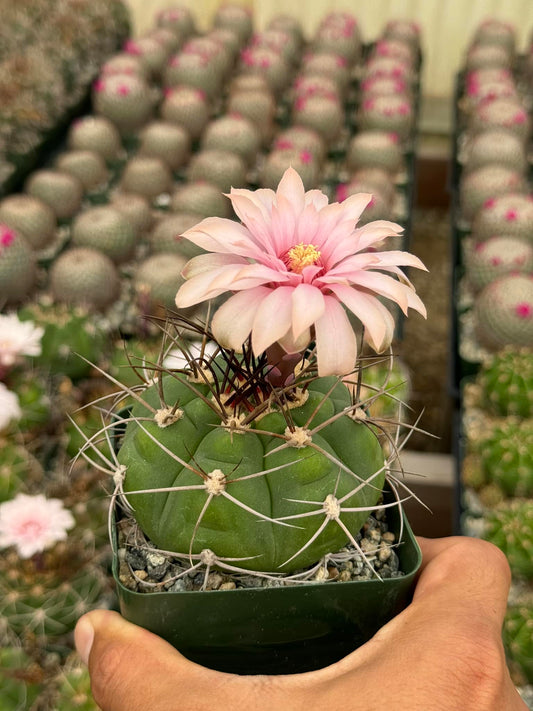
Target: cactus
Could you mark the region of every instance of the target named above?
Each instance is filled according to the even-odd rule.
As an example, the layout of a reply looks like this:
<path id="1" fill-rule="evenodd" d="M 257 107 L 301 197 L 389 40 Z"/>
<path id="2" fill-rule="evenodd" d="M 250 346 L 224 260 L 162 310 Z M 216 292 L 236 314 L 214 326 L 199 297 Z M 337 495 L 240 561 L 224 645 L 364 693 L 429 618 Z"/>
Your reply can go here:
<path id="1" fill-rule="evenodd" d="M 12 229 L 6 224 L 0 223 L 0 302 L 10 304 L 20 302 L 30 295 L 35 285 L 37 276 L 35 255 L 24 237 L 18 232 Z"/>
<path id="2" fill-rule="evenodd" d="M 210 110 L 205 93 L 199 89 L 184 84 L 166 88 L 165 97 L 160 108 L 160 113 L 163 120 L 183 127 L 189 134 L 192 140 L 196 140 L 200 138 L 209 120 Z"/>
<path id="3" fill-rule="evenodd" d="M 319 48 L 314 43 L 311 50 L 304 55 L 301 65 L 301 71 L 303 75 L 322 75 L 333 79 L 337 86 L 341 96 L 345 96 L 350 80 L 350 71 L 347 60 L 337 52 Z"/>
<path id="4" fill-rule="evenodd" d="M 46 370 L 39 372 L 32 372 L 26 369 L 16 370 L 9 374 L 8 380 L 10 389 L 17 395 L 22 415 L 17 421 L 16 428 L 18 432 L 22 433 L 25 440 L 38 435 L 50 424 L 51 416 L 51 401 L 48 386 L 45 379 Z"/>
<path id="5" fill-rule="evenodd" d="M 71 150 L 91 150 L 96 152 L 104 158 L 108 164 L 113 164 L 119 157 L 122 151 L 122 145 L 120 135 L 117 129 L 112 122 L 101 116 L 93 116 L 89 115 L 75 120 L 70 126 L 67 139 L 68 145 Z"/>
<path id="6" fill-rule="evenodd" d="M 306 189 L 312 189 L 318 186 L 320 174 L 319 166 L 311 153 L 305 150 L 293 149 L 275 149 L 269 153 L 259 170 L 259 181 L 262 187 L 272 189 L 277 186 L 287 167 L 291 166 L 298 170 Z"/>
<path id="7" fill-rule="evenodd" d="M 475 298 L 474 309 L 475 331 L 480 343 L 490 351 L 496 351 L 508 345 L 520 347 L 533 345 L 533 274 L 512 273 L 503 276 L 487 285 Z"/>
<path id="8" fill-rule="evenodd" d="M 201 216 L 210 216 L 229 217 L 231 213 L 230 207 L 217 187 L 207 182 L 199 181 L 195 181 L 181 185 L 172 193 L 170 206 L 172 211 L 177 212 L 195 213 Z"/>
<path id="9" fill-rule="evenodd" d="M 225 150 L 237 153 L 243 160 L 247 166 L 254 165 L 261 145 L 261 138 L 258 128 L 249 120 L 241 116 L 228 114 L 217 119 L 208 124 L 202 138 L 201 145 L 203 149 L 210 149 Z"/>
<path id="10" fill-rule="evenodd" d="M 4 198 L 0 203 L 0 222 L 22 234 L 32 249 L 40 250 L 48 246 L 54 238 L 57 226 L 55 215 L 52 209 L 42 201 L 29 195 L 15 194 Z"/>
<path id="11" fill-rule="evenodd" d="M 26 654 L 20 646 L 7 645 L 0 648 L 0 708 L 5 711 L 31 709 L 40 696 L 45 675 L 43 669 Z"/>
<path id="12" fill-rule="evenodd" d="M 241 63 L 239 69 L 244 73 L 259 73 L 264 76 L 271 91 L 278 96 L 286 89 L 290 82 L 291 78 L 291 69 L 287 63 L 280 54 L 270 48 L 248 46 L 241 52 Z"/>
<path id="13" fill-rule="evenodd" d="M 486 481 L 498 485 L 507 496 L 533 496 L 533 419 L 522 420 L 511 417 L 495 421 L 492 425 L 488 425 L 477 441 L 472 441 L 472 445 L 479 454 L 483 474 Z"/>
<path id="14" fill-rule="evenodd" d="M 136 131 L 151 118 L 154 107 L 154 97 L 148 84 L 142 77 L 133 75 L 121 74 L 111 75 L 102 75 L 95 83 L 93 87 L 93 104 L 95 113 L 108 119 L 114 124 L 122 135 L 128 135 Z"/>
<path id="15" fill-rule="evenodd" d="M 404 96 L 390 95 L 377 95 L 364 99 L 360 106 L 357 119 L 359 128 L 363 130 L 379 130 L 396 133 L 402 142 L 407 141 L 411 135 L 414 123 L 414 116 L 412 104 Z"/>
<path id="16" fill-rule="evenodd" d="M 173 309 L 174 303 L 176 289 L 183 281 L 181 274 L 187 260 L 182 256 L 176 253 L 162 253 L 151 256 L 139 263 L 134 278 L 134 284 L 144 312 L 150 314 L 165 308 Z"/>
<path id="17" fill-rule="evenodd" d="M 529 273 L 533 272 L 533 244 L 523 239 L 510 236 L 500 236 L 496 235 L 485 240 L 478 241 L 466 248 L 464 253 L 465 263 L 465 278 L 474 292 L 478 292 L 500 277 L 513 272 Z"/>
<path id="18" fill-rule="evenodd" d="M 222 28 L 229 29 L 236 33 L 243 45 L 250 39 L 253 29 L 253 21 L 251 13 L 247 8 L 232 4 L 220 6 L 215 13 L 213 20 L 213 24 L 215 28 Z"/>
<path id="19" fill-rule="evenodd" d="M 393 175 L 397 174 L 404 166 L 403 155 L 398 143 L 398 139 L 395 134 L 381 131 L 361 131 L 352 138 L 347 149 L 346 163 L 349 170 L 353 171 L 363 168 L 379 168 Z"/>
<path id="20" fill-rule="evenodd" d="M 273 145 L 273 149 L 285 150 L 296 149 L 310 153 L 317 163 L 321 165 L 325 159 L 326 153 L 326 147 L 323 137 L 315 130 L 306 126 L 294 125 L 280 131 Z"/>
<path id="21" fill-rule="evenodd" d="M 185 165 L 189 158 L 191 147 L 191 139 L 186 129 L 181 126 L 167 122 L 159 121 L 154 121 L 144 127 L 139 135 L 140 140 L 139 151 L 139 155 L 143 155 L 150 156 L 162 159 L 169 167 L 173 171 L 177 170 Z"/>
<path id="22" fill-rule="evenodd" d="M 139 58 L 142 64 L 151 78 L 157 79 L 161 76 L 170 53 L 169 48 L 155 38 L 146 35 L 135 40 L 128 39 L 124 46 L 125 53 Z"/>
<path id="23" fill-rule="evenodd" d="M 84 306 L 90 309 L 104 310 L 116 300 L 120 292 L 120 281 L 118 273 L 114 264 L 107 256 L 94 249 L 79 247 L 70 249 L 62 253 L 54 262 L 50 270 L 50 288 L 54 298 L 63 303 Z"/>
<path id="24" fill-rule="evenodd" d="M 509 606 L 505 617 L 503 629 L 503 638 L 512 677 L 516 684 L 522 686 L 526 684 L 533 684 L 533 601 L 531 595 L 526 593 L 518 600 Z"/>
<path id="25" fill-rule="evenodd" d="M 112 193 L 109 205 L 116 209 L 129 220 L 135 231 L 137 238 L 141 238 L 148 232 L 152 225 L 153 221 L 152 211 L 149 203 L 147 199 L 141 195 L 128 193 L 119 192 Z"/>
<path id="26" fill-rule="evenodd" d="M 136 232 L 130 221 L 119 211 L 108 205 L 88 209 L 79 215 L 74 221 L 72 227 L 72 246 L 92 248 L 106 255 L 116 263 L 120 263 L 129 260 L 133 255 L 136 244 Z"/>
<path id="27" fill-rule="evenodd" d="M 182 238 L 182 234 L 188 229 L 194 226 L 198 221 L 198 215 L 191 213 L 174 213 L 163 217 L 157 222 L 149 235 L 148 239 L 150 247 L 150 251 L 154 254 L 165 253 L 176 253 L 188 258 L 198 255 L 202 251 L 188 240 Z"/>
<path id="28" fill-rule="evenodd" d="M 86 377 L 91 369 L 90 363 L 98 363 L 104 343 L 104 336 L 89 313 L 81 307 L 69 307 L 68 305 L 47 303 L 43 298 L 40 302 L 35 302 L 24 307 L 19 313 L 21 320 L 31 320 L 45 329 L 41 342 L 41 355 L 34 357 L 34 363 L 45 372 L 57 375 L 65 375 L 74 380 Z"/>
<path id="29" fill-rule="evenodd" d="M 356 335 L 342 307 L 320 283 L 339 262 L 316 264 L 321 254 L 315 246 L 298 243 L 298 224 L 313 236 L 325 254 L 343 239 L 354 251 L 398 232 L 397 225 L 379 223 L 354 231 L 354 218 L 368 201 L 366 194 L 327 209 L 327 198 L 312 191 L 306 194 L 300 176 L 289 167 L 275 192 L 232 190 L 230 197 L 245 224 L 209 218 L 185 233 L 188 240 L 222 254 L 202 254 L 187 264 L 176 300 L 177 309 L 190 307 L 234 289 L 234 278 L 245 288 L 220 306 L 208 328 L 179 316 L 165 325 L 162 352 L 180 343 L 184 327 L 216 344 L 213 356 L 196 355 L 183 346 L 188 366 L 177 369 L 156 365 L 154 374 L 139 390 L 124 389 L 134 398 L 131 413 L 111 425 L 124 429 L 115 459 L 106 459 L 115 481 L 116 493 L 153 545 L 204 564 L 263 573 L 293 573 L 350 542 L 359 550 L 356 537 L 370 510 L 380 503 L 388 462 L 362 406 L 343 383 L 341 377 L 358 371 Z M 363 256 L 369 270 L 350 272 L 351 287 L 340 291 L 370 330 L 367 339 L 373 347 L 386 348 L 393 337 L 393 319 L 372 288 L 372 265 L 395 263 L 395 273 L 401 273 L 399 265 L 424 266 L 412 255 L 374 252 Z M 297 308 L 308 327 L 300 338 L 290 296 L 297 300 L 302 269 L 308 268 L 308 279 L 320 274 Z M 408 298 L 411 307 L 425 310 L 411 286 L 395 288 L 390 283 L 392 301 Z M 323 226 L 316 214 L 333 207 L 340 229 L 331 231 L 328 219 Z M 310 299 L 325 299 L 331 314 L 310 313 Z M 255 269 L 267 271 L 269 287 L 255 288 Z M 354 304 L 360 297 L 375 317 L 370 319 Z M 287 236 L 284 219 L 293 220 L 294 230 Z M 298 282 L 286 287 L 287 272 Z M 334 337 L 329 319 L 335 313 Z M 350 269 L 350 255 L 343 264 Z"/>
<path id="30" fill-rule="evenodd" d="M 486 515 L 485 527 L 483 537 L 494 544 L 504 552 L 508 560 L 513 575 L 528 580 L 533 580 L 533 502 L 529 499 L 522 499 L 516 498 L 497 506 Z"/>
<path id="31" fill-rule="evenodd" d="M 99 153 L 91 150 L 81 149 L 76 149 L 63 152 L 58 157 L 55 163 L 55 167 L 59 170 L 68 174 L 72 175 L 80 180 L 83 186 L 85 191 L 94 191 L 98 189 L 103 189 L 109 180 L 109 174 L 104 160 Z"/>
<path id="32" fill-rule="evenodd" d="M 503 166 L 490 164 L 476 169 L 469 172 L 462 177 L 459 188 L 459 195 L 461 207 L 461 213 L 464 219 L 470 221 L 487 200 L 494 196 L 510 192 L 526 192 L 526 182 L 524 176 L 513 169 Z"/>
<path id="33" fill-rule="evenodd" d="M 227 104 L 227 109 L 230 114 L 238 114 L 251 121 L 258 129 L 261 135 L 263 146 L 269 146 L 274 129 L 274 121 L 276 106 L 272 93 L 268 89 L 242 90 L 235 89 L 231 91 Z"/>
<path id="34" fill-rule="evenodd" d="M 318 132 L 324 140 L 326 144 L 330 146 L 341 137 L 345 118 L 343 105 L 337 97 L 331 96 L 310 95 L 310 96 L 299 96 L 294 103 L 292 111 L 292 119 L 293 123 L 308 127 Z"/>
<path id="35" fill-rule="evenodd" d="M 187 176 L 189 181 L 208 181 L 215 185 L 223 192 L 227 192 L 233 187 L 244 187 L 246 183 L 246 166 L 243 160 L 237 153 L 218 149 L 203 149 L 192 157 L 187 170 Z"/>
<path id="36" fill-rule="evenodd" d="M 503 128 L 516 134 L 521 140 L 526 141 L 530 132 L 530 120 L 526 109 L 519 100 L 510 98 L 500 98 L 493 101 L 483 102 L 474 109 L 471 116 L 470 125 L 473 132 L 477 132 L 497 128 Z"/>
<path id="37" fill-rule="evenodd" d="M 125 165 L 120 184 L 120 187 L 123 192 L 141 195 L 151 201 L 154 201 L 158 196 L 170 192 L 172 188 L 173 182 L 171 171 L 167 164 L 161 158 L 145 155 L 137 155 L 129 160 Z"/>
<path id="38" fill-rule="evenodd" d="M 56 679 L 54 684 L 55 688 L 53 696 L 53 705 L 54 711 L 99 711 L 99 707 L 96 704 L 92 696 L 91 689 L 91 684 L 88 669 L 77 660 L 68 661 Z"/>
<path id="39" fill-rule="evenodd" d="M 410 377 L 405 365 L 398 358 L 391 361 L 383 360 L 375 362 L 371 361 L 362 363 L 362 379 L 359 397 L 373 420 L 386 420 L 393 422 L 402 422 L 402 409 L 408 403 L 410 395 Z"/>
<path id="40" fill-rule="evenodd" d="M 185 85 L 203 93 L 209 100 L 213 100 L 220 92 L 223 84 L 223 75 L 221 69 L 217 67 L 211 57 L 192 52 L 186 52 L 182 51 L 170 58 L 164 72 L 163 81 L 165 87 L 175 87 L 179 85 Z"/>
<path id="41" fill-rule="evenodd" d="M 502 417 L 513 416 L 523 418 L 533 418 L 533 348 L 518 348 L 506 347 L 494 355 L 482 364 L 476 380 L 480 387 L 482 406 L 494 415 Z"/>
<path id="42" fill-rule="evenodd" d="M 489 129 L 473 136 L 466 146 L 463 160 L 465 168 L 470 171 L 488 164 L 493 163 L 511 168 L 518 172 L 523 173 L 527 165 L 527 157 L 523 142 L 514 134 L 504 129 Z"/>
<path id="43" fill-rule="evenodd" d="M 41 200 L 51 208 L 58 220 L 67 220 L 73 217 L 80 209 L 84 192 L 83 183 L 76 177 L 67 173 L 56 170 L 41 169 L 35 172 L 26 180 L 25 189 L 26 193 Z"/>
<path id="44" fill-rule="evenodd" d="M 508 193 L 501 196 L 496 196 L 488 199 L 476 214 L 472 224 L 472 232 L 477 240 L 483 240 L 495 235 L 507 235 L 532 241 L 531 225 L 533 218 L 533 196 L 520 193 Z"/>
<path id="45" fill-rule="evenodd" d="M 24 493 L 41 484 L 43 477 L 43 470 L 41 465 L 35 457 L 23 446 L 6 438 L 0 438 L 0 503 L 10 500 L 18 493 Z"/>

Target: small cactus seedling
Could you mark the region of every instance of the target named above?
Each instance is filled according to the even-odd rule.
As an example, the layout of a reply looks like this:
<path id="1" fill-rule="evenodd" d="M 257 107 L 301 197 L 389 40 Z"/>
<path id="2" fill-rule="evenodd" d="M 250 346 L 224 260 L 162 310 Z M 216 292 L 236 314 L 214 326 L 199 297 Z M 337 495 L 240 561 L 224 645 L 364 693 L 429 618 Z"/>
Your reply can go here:
<path id="1" fill-rule="evenodd" d="M 117 451 L 95 457 L 114 475 L 115 493 L 155 546 L 183 557 L 195 569 L 201 566 L 253 571 L 263 575 L 294 574 L 349 542 L 360 552 L 355 536 L 380 499 L 386 476 L 398 498 L 401 485 L 392 474 L 376 434 L 342 378 L 357 369 L 357 336 L 340 302 L 346 304 L 365 325 L 365 340 L 378 351 L 388 347 L 394 331 L 393 317 L 379 299 L 378 294 L 424 313 L 424 308 L 411 285 L 388 276 L 389 269 L 397 276 L 401 266 L 424 267 L 416 257 L 403 253 L 361 251 L 401 229 L 392 223 L 376 223 L 353 229 L 370 196 L 357 194 L 342 204 L 328 205 L 327 197 L 313 190 L 306 194 L 300 176 L 289 167 L 276 190 L 231 190 L 230 198 L 243 224 L 208 217 L 184 236 L 209 252 L 191 260 L 183 271 L 186 281 L 175 298 L 178 309 L 187 308 L 230 291 L 235 292 L 216 312 L 209 327 L 178 318 L 165 324 L 162 353 L 178 343 L 184 326 L 215 343 L 215 353 L 208 357 L 183 347 L 186 368 L 163 367 L 161 356 L 144 388 L 122 390 L 134 399 L 131 412 L 106 426 L 103 431 L 126 426 Z M 302 234 L 313 234 L 313 244 L 303 244 Z M 342 284 L 337 283 L 337 272 L 343 273 Z"/>
<path id="2" fill-rule="evenodd" d="M 516 684 L 520 686 L 533 683 L 533 600 L 531 594 L 525 593 L 521 598 L 509 606 L 505 617 L 503 629 L 503 638 L 512 677 Z"/>
<path id="3" fill-rule="evenodd" d="M 109 205 L 105 205 L 88 209 L 81 213 L 74 221 L 72 227 L 72 244 L 76 247 L 92 248 L 106 255 L 116 263 L 120 263 L 132 258 L 137 240 L 136 232 L 130 221 L 120 211 Z"/>
<path id="4" fill-rule="evenodd" d="M 50 270 L 50 288 L 53 295 L 59 302 L 68 304 L 73 306 L 78 305 L 97 310 L 104 310 L 108 307 L 118 298 L 120 291 L 120 279 L 115 266 L 109 257 L 94 249 L 82 247 L 76 247 L 63 252 L 54 262 Z"/>
<path id="5" fill-rule="evenodd" d="M 481 405 L 494 415 L 502 417 L 513 416 L 523 418 L 531 418 L 533 414 L 533 350 L 529 348 L 518 348 L 506 347 L 483 363 L 476 379 L 481 389 Z"/>
<path id="6" fill-rule="evenodd" d="M 490 351 L 496 351 L 508 345 L 517 347 L 533 345 L 533 274 L 512 273 L 501 277 L 495 281 L 488 284 L 475 298 L 474 307 L 475 330 L 480 343 Z"/>
<path id="7" fill-rule="evenodd" d="M 501 504 L 486 514 L 484 538 L 493 543 L 504 552 L 508 560 L 513 575 L 526 580 L 533 581 L 533 502 L 529 499 L 523 499 L 515 498 Z"/>
<path id="8" fill-rule="evenodd" d="M 56 233 L 57 224 L 55 215 L 52 209 L 42 201 L 29 195 L 15 194 L 5 197 L 0 203 L 0 223 L 1 223 L 22 234 L 32 249 L 39 250 L 46 248 L 53 240 Z"/>

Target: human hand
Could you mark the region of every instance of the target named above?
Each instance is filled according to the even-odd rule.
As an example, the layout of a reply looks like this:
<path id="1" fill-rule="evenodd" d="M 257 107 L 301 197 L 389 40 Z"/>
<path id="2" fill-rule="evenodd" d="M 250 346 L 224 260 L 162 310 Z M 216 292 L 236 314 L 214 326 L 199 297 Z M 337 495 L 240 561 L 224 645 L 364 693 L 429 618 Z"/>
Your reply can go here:
<path id="1" fill-rule="evenodd" d="M 76 646 L 83 660 L 88 663 L 95 700 L 104 711 L 223 711 L 245 709 L 249 711 L 316 711 L 324 709 L 357 711 L 528 711 L 514 687 L 507 670 L 501 638 L 501 631 L 511 576 L 506 559 L 497 548 L 486 542 L 469 538 L 451 537 L 437 540 L 419 539 L 424 557 L 412 604 L 378 631 L 370 641 L 338 662 L 320 670 L 301 674 L 273 676 L 241 676 L 214 671 L 190 662 L 161 638 L 126 621 L 115 612 L 100 610 L 90 612 L 80 619 L 75 631 Z"/>

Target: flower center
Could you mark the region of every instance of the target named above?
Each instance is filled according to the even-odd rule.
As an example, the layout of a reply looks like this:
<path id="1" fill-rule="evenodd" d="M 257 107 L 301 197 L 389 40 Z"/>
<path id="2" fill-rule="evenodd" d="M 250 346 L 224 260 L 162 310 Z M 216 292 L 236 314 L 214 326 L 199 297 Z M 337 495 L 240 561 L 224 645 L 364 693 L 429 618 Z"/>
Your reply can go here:
<path id="1" fill-rule="evenodd" d="M 312 244 L 308 244 L 300 243 L 287 251 L 286 258 L 286 264 L 290 270 L 300 275 L 305 267 L 316 264 L 321 254 L 319 250 Z"/>

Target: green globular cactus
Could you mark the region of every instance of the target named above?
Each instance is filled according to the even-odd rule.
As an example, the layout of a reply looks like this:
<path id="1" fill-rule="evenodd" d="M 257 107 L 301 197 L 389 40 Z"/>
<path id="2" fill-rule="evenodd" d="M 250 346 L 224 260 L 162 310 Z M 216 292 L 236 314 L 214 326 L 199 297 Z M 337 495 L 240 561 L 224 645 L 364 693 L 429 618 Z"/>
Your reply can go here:
<path id="1" fill-rule="evenodd" d="M 266 157 L 259 170 L 259 181 L 262 187 L 273 189 L 278 185 L 280 179 L 289 165 L 298 170 L 306 189 L 312 189 L 318 187 L 319 179 L 321 173 L 318 163 L 309 151 L 288 148 L 286 149 L 276 149 L 271 151 Z"/>
<path id="2" fill-rule="evenodd" d="M 483 537 L 497 546 L 507 557 L 513 575 L 526 580 L 533 580 L 533 501 L 529 499 L 522 499 L 516 498 L 500 504 L 487 514 L 484 533 Z"/>
<path id="3" fill-rule="evenodd" d="M 186 129 L 181 126 L 169 122 L 159 121 L 154 121 L 147 125 L 139 134 L 140 141 L 139 150 L 139 154 L 159 158 L 165 162 L 171 170 L 175 171 L 183 167 L 187 162 L 189 158 L 191 149 L 191 139 Z"/>
<path id="4" fill-rule="evenodd" d="M 475 444 L 475 448 L 479 453 L 481 460 L 481 465 L 486 481 L 498 485 L 507 496 L 521 496 L 528 497 L 533 496 L 533 419 L 522 420 L 510 417 L 496 421 L 486 429 Z"/>
<path id="5" fill-rule="evenodd" d="M 137 155 L 129 160 L 125 165 L 121 180 L 120 186 L 122 191 L 128 193 L 138 194 L 152 201 L 162 194 L 170 192 L 173 185 L 173 180 L 171 171 L 167 164 L 160 158 L 152 156 L 142 155 Z"/>
<path id="6" fill-rule="evenodd" d="M 164 253 L 176 253 L 188 258 L 199 255 L 202 250 L 188 240 L 184 239 L 182 236 L 185 231 L 197 224 L 199 218 L 197 214 L 191 213 L 175 213 L 173 214 L 167 214 L 158 221 L 148 236 L 150 251 L 155 254 Z"/>
<path id="7" fill-rule="evenodd" d="M 34 253 L 27 241 L 21 234 L 4 223 L 0 223 L 0 302 L 9 304 L 23 301 L 30 295 L 36 283 L 37 278 L 36 263 Z"/>
<path id="8" fill-rule="evenodd" d="M 172 87 L 166 87 L 165 96 L 160 108 L 161 117 L 166 121 L 183 127 L 188 133 L 192 140 L 197 140 L 202 134 L 209 120 L 210 110 L 205 93 L 199 89 L 184 84 Z"/>
<path id="9" fill-rule="evenodd" d="M 293 123 L 305 126 L 313 129 L 319 133 L 327 144 L 330 145 L 339 139 L 343 128 L 345 118 L 343 106 L 337 96 L 330 96 L 310 95 L 308 96 L 301 96 L 296 99 L 292 111 L 292 119 Z"/>
<path id="10" fill-rule="evenodd" d="M 509 606 L 504 620 L 503 635 L 504 644 L 512 677 L 517 685 L 533 684 L 533 596 L 526 593 L 518 600 Z"/>
<path id="11" fill-rule="evenodd" d="M 388 420 L 394 422 L 401 421 L 402 417 L 401 408 L 406 405 L 409 399 L 411 387 L 409 374 L 406 367 L 401 360 L 395 359 L 390 362 L 385 360 L 363 364 L 361 388 L 359 397 L 373 419 L 382 420 Z"/>
<path id="12" fill-rule="evenodd" d="M 33 704 L 40 696 L 45 675 L 43 669 L 28 656 L 20 646 L 3 646 L 0 650 L 0 708 L 4 711 L 15 711 L 33 708 Z"/>
<path id="13" fill-rule="evenodd" d="M 176 253 L 160 253 L 147 258 L 138 264 L 134 277 L 134 284 L 145 313 L 152 314 L 156 311 L 167 308 L 171 309 L 175 308 L 175 296 L 176 290 L 183 281 L 181 273 L 187 261 L 186 258 Z"/>
<path id="14" fill-rule="evenodd" d="M 25 560 L 12 551 L 6 553 L 0 567 L 0 613 L 9 631 L 17 635 L 29 632 L 41 639 L 57 638 L 72 631 L 80 616 L 96 606 L 103 598 L 106 588 L 105 575 L 99 566 L 88 564 L 87 555 L 79 546 L 61 544 L 37 557 Z"/>
<path id="15" fill-rule="evenodd" d="M 104 75 L 97 79 L 93 86 L 93 105 L 96 114 L 110 120 L 117 128 L 122 136 L 128 135 L 138 130 L 151 118 L 154 107 L 154 96 L 148 83 L 140 76 L 121 74 L 114 75 Z"/>
<path id="16" fill-rule="evenodd" d="M 211 149 L 204 149 L 193 155 L 187 170 L 187 176 L 190 181 L 208 181 L 214 184 L 223 192 L 227 192 L 233 187 L 239 188 L 247 185 L 246 166 L 243 160 L 237 153 L 225 150 Z"/>
<path id="17" fill-rule="evenodd" d="M 53 241 L 57 227 L 55 215 L 51 208 L 42 201 L 29 195 L 15 194 L 5 197 L 0 203 L 0 222 L 22 234 L 32 249 L 37 250 L 44 249 Z"/>
<path id="18" fill-rule="evenodd" d="M 37 171 L 30 176 L 26 182 L 25 189 L 26 193 L 41 200 L 51 208 L 58 220 L 69 220 L 80 210 L 84 192 L 84 186 L 78 177 L 59 170 L 42 169 Z"/>
<path id="19" fill-rule="evenodd" d="M 91 683 L 88 669 L 79 662 L 67 662 L 67 665 L 63 668 L 55 681 L 54 702 L 54 711 L 100 711 L 91 693 Z"/>
<path id="20" fill-rule="evenodd" d="M 45 377 L 46 370 L 39 372 L 32 371 L 25 369 L 17 369 L 8 376 L 9 388 L 17 395 L 22 414 L 16 424 L 16 429 L 24 435 L 25 440 L 34 435 L 38 435 L 50 423 L 51 413 L 51 399 Z"/>
<path id="21" fill-rule="evenodd" d="M 382 169 L 393 175 L 397 174 L 404 166 L 403 154 L 399 145 L 397 136 L 393 133 L 389 133 L 382 131 L 368 131 L 358 132 L 351 140 L 347 150 L 346 163 L 349 170 L 353 171 L 369 167 Z"/>
<path id="22" fill-rule="evenodd" d="M 256 125 L 242 116 L 228 114 L 216 119 L 207 125 L 201 141 L 201 148 L 223 150 L 237 153 L 243 160 L 247 166 L 254 165 L 261 146 L 261 134 Z"/>
<path id="23" fill-rule="evenodd" d="M 41 355 L 34 357 L 34 363 L 44 372 L 67 376 L 74 381 L 87 376 L 91 370 L 91 363 L 97 363 L 101 357 L 105 339 L 103 334 L 87 310 L 80 307 L 72 307 L 62 304 L 53 304 L 43 300 L 25 306 L 19 313 L 21 320 L 30 320 L 45 329 L 41 342 Z"/>
<path id="24" fill-rule="evenodd" d="M 203 181 L 194 181 L 182 184 L 175 190 L 171 197 L 170 207 L 173 212 L 180 212 L 195 213 L 201 216 L 207 216 L 230 217 L 231 213 L 231 207 L 218 188 L 211 183 Z"/>
<path id="25" fill-rule="evenodd" d="M 91 208 L 81 213 L 74 221 L 72 227 L 72 244 L 77 247 L 85 247 L 95 249 L 106 255 L 116 263 L 120 263 L 128 260 L 133 256 L 137 239 L 136 231 L 131 223 L 121 212 L 110 205 L 106 205 Z"/>
<path id="26" fill-rule="evenodd" d="M 162 549 L 199 554 L 208 550 L 219 559 L 229 558 L 235 566 L 250 570 L 289 572 L 315 562 L 327 552 L 340 549 L 362 526 L 370 509 L 378 502 L 385 475 L 384 455 L 376 437 L 365 423 L 343 412 L 353 404 L 348 389 L 334 377 L 314 379 L 304 391 L 295 390 L 283 403 L 258 406 L 263 417 L 247 418 L 250 401 L 232 409 L 230 400 L 217 412 L 208 397 L 218 391 L 220 403 L 229 381 L 214 367 L 212 388 L 181 373 L 170 373 L 160 382 L 165 401 L 162 405 L 159 385 L 151 385 L 142 393 L 141 402 L 135 404 L 117 457 L 125 474 L 123 485 L 126 498 L 135 511 L 136 519 L 150 539 Z M 242 386 L 253 402 L 255 376 Z M 150 493 L 133 493 L 153 489 Z M 162 487 L 173 489 L 159 492 Z"/>
<path id="27" fill-rule="evenodd" d="M 509 415 L 524 418 L 531 418 L 533 414 L 533 350 L 529 348 L 518 348 L 507 347 L 494 355 L 482 364 L 476 379 L 481 389 L 481 403 L 483 407 L 496 416 L 505 417 Z"/>
<path id="28" fill-rule="evenodd" d="M 109 180 L 109 173 L 104 160 L 100 154 L 95 151 L 83 149 L 65 151 L 59 155 L 55 163 L 57 169 L 75 177 L 79 179 L 83 185 L 85 191 L 93 192 L 97 190 L 103 191 Z"/>
<path id="29" fill-rule="evenodd" d="M 0 503 L 12 499 L 18 493 L 25 493 L 30 489 L 40 484 L 43 478 L 43 470 L 41 465 L 38 461 L 24 446 L 6 438 L 0 438 Z"/>
<path id="30" fill-rule="evenodd" d="M 523 239 L 510 236 L 495 236 L 479 241 L 465 249 L 465 279 L 474 292 L 478 292 L 500 277 L 513 272 L 528 273 L 533 272 L 533 244 Z"/>
<path id="31" fill-rule="evenodd" d="M 71 150 L 89 150 L 94 151 L 101 155 L 108 164 L 113 164 L 119 157 L 122 151 L 122 145 L 120 135 L 114 124 L 106 118 L 99 116 L 93 116 L 89 115 L 75 120 L 71 125 L 67 136 L 68 145 Z"/>

